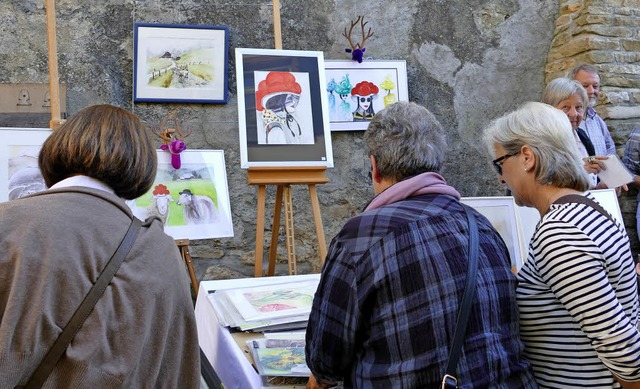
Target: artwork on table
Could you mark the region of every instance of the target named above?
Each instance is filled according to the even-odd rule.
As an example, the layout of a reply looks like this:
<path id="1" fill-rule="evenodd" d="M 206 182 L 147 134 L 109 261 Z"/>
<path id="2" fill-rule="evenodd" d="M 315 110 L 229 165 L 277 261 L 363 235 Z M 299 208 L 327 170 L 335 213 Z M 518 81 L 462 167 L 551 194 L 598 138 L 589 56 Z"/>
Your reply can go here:
<path id="1" fill-rule="evenodd" d="M 47 189 L 38 166 L 38 155 L 43 143 L 51 133 L 51 129 L 29 128 L 11 128 L 1 127 L 0 132 L 0 202 L 19 198 Z"/>
<path id="2" fill-rule="evenodd" d="M 525 245 L 520 221 L 517 214 L 515 202 L 513 196 L 502 196 L 498 197 L 470 197 L 462 198 L 461 202 L 472 207 L 487 218 L 500 235 L 505 243 L 511 259 L 511 268 L 514 273 L 518 271 L 522 266 L 527 254 L 527 245 Z"/>
<path id="3" fill-rule="evenodd" d="M 306 364 L 305 353 L 305 344 L 303 336 L 300 340 L 284 339 L 256 339 L 247 341 L 247 346 L 253 358 L 254 362 L 259 374 L 263 376 L 280 377 L 284 376 L 299 377 L 308 377 L 311 373 Z"/>
<path id="4" fill-rule="evenodd" d="M 327 104 L 324 91 L 325 79 L 323 53 L 318 51 L 308 51 L 249 49 L 237 48 L 236 53 L 236 61 L 241 161 L 241 168 L 257 166 L 322 166 L 333 167 L 333 161 Z"/>
<path id="5" fill-rule="evenodd" d="M 182 25 L 135 23 L 134 44 L 134 101 L 143 102 L 228 103 L 228 77 L 227 73 L 228 53 L 228 26 Z"/>
<path id="6" fill-rule="evenodd" d="M 257 321 L 281 317 L 295 316 L 302 314 L 307 314 L 310 312 L 313 299 L 318 283 L 313 281 L 304 281 L 299 283 L 279 284 L 262 286 L 249 289 L 236 289 L 226 290 L 227 297 L 235 306 L 237 310 L 245 320 L 250 321 L 252 320 Z"/>
<path id="7" fill-rule="evenodd" d="M 182 153 L 182 163 L 180 169 L 174 169 L 171 163 L 171 154 L 158 150 L 158 166 L 156 178 L 150 191 L 134 200 L 126 202 L 139 219 L 144 220 L 150 216 L 157 216 L 164 222 L 164 231 L 175 239 L 207 239 L 233 236 L 233 227 L 223 150 L 187 150 Z"/>
<path id="8" fill-rule="evenodd" d="M 406 64 L 404 60 L 385 61 L 381 60 L 370 60 L 362 63 L 346 60 L 325 60 L 325 74 L 328 105 L 331 130 L 335 131 L 356 130 L 365 130 L 374 114 L 385 107 L 398 101 L 408 101 L 408 94 Z"/>

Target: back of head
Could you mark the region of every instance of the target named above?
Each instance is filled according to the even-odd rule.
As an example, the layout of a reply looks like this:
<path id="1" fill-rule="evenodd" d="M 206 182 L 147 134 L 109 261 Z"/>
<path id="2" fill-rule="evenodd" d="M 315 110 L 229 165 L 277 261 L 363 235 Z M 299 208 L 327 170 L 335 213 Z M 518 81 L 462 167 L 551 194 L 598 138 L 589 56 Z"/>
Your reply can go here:
<path id="1" fill-rule="evenodd" d="M 425 108 L 415 103 L 403 102 L 397 102 L 378 112 L 372 119 L 364 136 L 364 140 L 369 150 L 369 154 L 375 157 L 380 175 L 384 178 L 390 178 L 399 181 L 426 172 L 439 172 L 446 149 L 446 142 L 443 128 L 434 116 Z"/>
<path id="2" fill-rule="evenodd" d="M 109 105 L 95 105 L 86 108 L 73 115 L 49 136 L 43 145 L 39 157 L 39 166 L 48 187 L 66 178 L 77 175 L 85 175 L 101 181 L 113 189 L 118 196 L 127 199 L 137 198 L 149 190 L 155 178 L 157 166 L 156 152 L 152 144 L 147 129 L 137 116 L 124 109 Z"/>
<path id="3" fill-rule="evenodd" d="M 581 71 L 585 71 L 585 72 L 593 74 L 598 75 L 598 70 L 594 65 L 583 63 L 573 68 L 567 75 L 568 78 L 572 79 L 576 79 L 576 75 Z"/>
<path id="4" fill-rule="evenodd" d="M 579 95 L 582 99 L 585 107 L 587 107 L 589 103 L 587 92 L 581 84 L 575 80 L 564 77 L 561 77 L 553 80 L 547 84 L 544 90 L 542 98 L 542 102 L 555 107 L 562 101 L 574 95 Z"/>
<path id="5" fill-rule="evenodd" d="M 484 142 L 491 156 L 495 154 L 495 145 L 500 145 L 507 154 L 517 154 L 525 144 L 532 149 L 537 157 L 534 172 L 537 182 L 544 185 L 551 185 L 561 188 L 569 188 L 581 191 L 588 190 L 590 181 L 586 171 L 583 167 L 580 159 L 576 141 L 573 135 L 571 124 L 563 112 L 547 104 L 535 102 L 529 102 L 520 108 L 493 121 L 485 131 L 484 136 Z"/>

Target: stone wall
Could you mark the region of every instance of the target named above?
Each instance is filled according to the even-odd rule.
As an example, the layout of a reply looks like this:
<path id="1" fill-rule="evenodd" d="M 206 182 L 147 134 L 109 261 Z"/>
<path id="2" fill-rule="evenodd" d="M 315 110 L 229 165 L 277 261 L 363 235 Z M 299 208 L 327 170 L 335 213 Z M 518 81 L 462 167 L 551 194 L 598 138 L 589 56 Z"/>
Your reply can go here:
<path id="1" fill-rule="evenodd" d="M 224 149 L 234 225 L 234 238 L 191 241 L 191 251 L 199 278 L 252 276 L 256 231 L 256 188 L 247 185 L 247 173 L 240 166 L 234 48 L 274 48 L 271 0 L 199 0 L 57 0 L 57 11 L 59 66 L 60 79 L 67 85 L 67 112 L 73 113 L 90 104 L 109 103 L 131 109 L 149 125 L 155 125 L 168 112 L 176 108 L 183 127 L 193 131 L 186 143 L 190 149 Z M 479 139 L 483 128 L 492 119 L 526 101 L 539 100 L 544 86 L 546 61 L 560 7 L 557 0 L 454 0 L 444 1 L 412 0 L 395 1 L 373 0 L 281 0 L 282 48 L 294 50 L 320 50 L 327 59 L 349 59 L 344 50 L 348 45 L 341 33 L 357 15 L 365 14 L 375 35 L 366 42 L 366 55 L 374 59 L 403 59 L 407 61 L 410 99 L 425 106 L 435 114 L 447 130 L 449 148 L 442 173 L 465 197 L 504 194 Z M 228 26 L 230 31 L 229 52 L 229 103 L 219 105 L 136 103 L 132 102 L 133 26 L 135 22 Z M 0 83 L 48 83 L 44 0 L 2 0 L 0 4 Z M 369 163 L 362 141 L 362 132 L 333 132 L 332 138 L 335 167 L 327 172 L 330 182 L 319 186 L 318 193 L 327 242 L 337 233 L 347 218 L 359 212 L 373 195 L 368 177 Z M 305 187 L 293 186 L 293 207 L 298 268 L 300 273 L 318 270 L 317 248 L 308 192 Z M 282 274 L 287 270 L 283 230 L 281 230 L 277 273 Z M 267 216 L 272 213 L 274 189 L 268 188 Z M 265 236 L 265 248 L 272 237 L 269 226 Z"/>
<path id="2" fill-rule="evenodd" d="M 601 81 L 601 94 L 596 110 L 605 121 L 617 146 L 618 154 L 622 156 L 625 144 L 632 129 L 640 125 L 640 45 L 640 3 L 636 0 L 563 0 L 560 4 L 560 13 L 558 17 L 545 71 L 547 82 L 558 77 L 565 76 L 572 68 L 581 63 L 594 64 L 599 70 Z M 633 188 L 627 193 L 623 193 L 620 198 L 620 205 L 634 251 L 638 251 L 639 243 L 637 238 L 635 217 L 637 189 Z"/>

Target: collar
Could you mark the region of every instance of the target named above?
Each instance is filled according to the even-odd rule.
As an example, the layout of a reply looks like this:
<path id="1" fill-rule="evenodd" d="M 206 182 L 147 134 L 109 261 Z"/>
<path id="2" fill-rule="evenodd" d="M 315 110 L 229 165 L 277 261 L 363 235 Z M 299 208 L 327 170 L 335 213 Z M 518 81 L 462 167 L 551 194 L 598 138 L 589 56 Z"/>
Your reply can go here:
<path id="1" fill-rule="evenodd" d="M 77 175 L 75 176 L 69 177 L 51 186 L 49 189 L 56 189 L 74 186 L 87 187 L 100 190 L 105 191 L 112 194 L 115 194 L 114 190 L 104 183 L 94 178 L 82 175 Z"/>
<path id="2" fill-rule="evenodd" d="M 426 172 L 396 183 L 391 186 L 376 196 L 366 208 L 365 211 L 380 208 L 380 207 L 423 194 L 443 194 L 450 195 L 459 200 L 461 196 L 457 190 L 447 184 L 443 177 L 436 173 L 432 172 Z"/>
<path id="3" fill-rule="evenodd" d="M 597 113 L 593 107 L 588 107 L 586 111 L 586 115 L 584 115 L 590 119 L 593 119 L 597 114 Z"/>

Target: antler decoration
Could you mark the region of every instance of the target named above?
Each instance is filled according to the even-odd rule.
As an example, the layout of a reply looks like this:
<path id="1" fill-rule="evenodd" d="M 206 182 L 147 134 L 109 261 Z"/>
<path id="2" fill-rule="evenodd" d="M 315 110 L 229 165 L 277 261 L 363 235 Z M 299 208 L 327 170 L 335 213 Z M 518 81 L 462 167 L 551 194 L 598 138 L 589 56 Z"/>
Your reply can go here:
<path id="1" fill-rule="evenodd" d="M 368 22 L 364 22 L 364 16 L 359 16 L 353 23 L 352 21 L 348 33 L 346 26 L 343 34 L 347 39 L 351 47 L 349 50 L 349 48 L 345 49 L 346 52 L 352 54 L 352 60 L 356 61 L 359 63 L 361 63 L 363 59 L 363 55 L 365 51 L 365 44 L 366 40 L 375 34 L 371 31 L 371 27 L 369 27 L 367 32 L 365 35 L 365 27 Z M 361 26 L 362 36 L 362 42 L 354 44 L 351 38 L 351 34 L 354 28 L 359 22 Z"/>
<path id="2" fill-rule="evenodd" d="M 175 111 L 171 111 L 160 122 L 159 131 L 156 131 L 153 127 L 153 132 L 163 140 L 163 143 L 160 147 L 161 150 L 168 150 L 171 154 L 171 163 L 174 169 L 179 169 L 181 166 L 181 162 L 180 153 L 186 149 L 186 145 L 183 139 L 189 136 L 191 132 L 184 135 L 180 129 L 180 128 Z M 166 121 L 171 117 L 173 118 L 175 128 L 168 128 L 164 129 Z"/>

